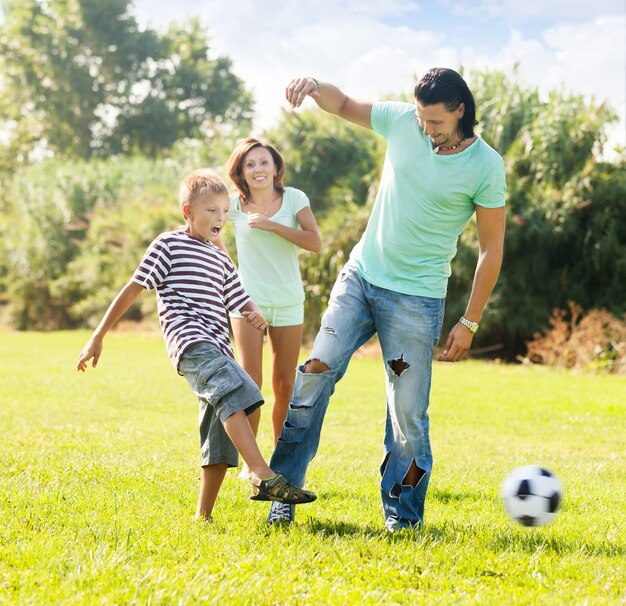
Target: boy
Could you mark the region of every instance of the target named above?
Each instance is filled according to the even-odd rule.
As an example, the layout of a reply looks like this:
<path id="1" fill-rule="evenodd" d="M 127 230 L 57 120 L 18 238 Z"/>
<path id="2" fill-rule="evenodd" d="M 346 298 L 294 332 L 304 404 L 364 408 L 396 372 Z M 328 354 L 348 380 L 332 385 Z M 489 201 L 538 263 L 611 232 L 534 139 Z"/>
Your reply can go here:
<path id="1" fill-rule="evenodd" d="M 231 259 L 214 244 L 227 220 L 230 203 L 226 186 L 216 174 L 207 170 L 198 170 L 187 176 L 181 183 L 179 199 L 186 226 L 182 229 L 161 234 L 152 242 L 131 279 L 116 296 L 78 358 L 77 370 L 84 372 L 90 359 L 95 369 L 102 351 L 104 336 L 145 289 L 156 289 L 161 330 L 170 357 L 179 374 L 184 375 L 199 400 L 202 461 L 202 478 L 196 517 L 209 519 L 227 469 L 238 465 L 238 451 L 251 471 L 252 500 L 302 504 L 314 501 L 317 495 L 296 487 L 271 470 L 261 455 L 247 417 L 264 402 L 255 382 L 235 363 L 228 332 L 227 311 L 239 311 L 257 330 L 264 330 L 267 324 L 258 308 L 243 289 Z"/>

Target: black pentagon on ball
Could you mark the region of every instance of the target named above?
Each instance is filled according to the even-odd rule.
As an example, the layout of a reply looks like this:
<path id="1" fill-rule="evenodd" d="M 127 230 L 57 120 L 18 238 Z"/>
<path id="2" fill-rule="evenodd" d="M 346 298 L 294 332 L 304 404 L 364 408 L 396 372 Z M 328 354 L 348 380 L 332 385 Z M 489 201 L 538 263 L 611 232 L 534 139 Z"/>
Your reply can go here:
<path id="1" fill-rule="evenodd" d="M 553 473 L 548 470 L 544 468 L 540 468 L 539 473 L 540 475 L 549 477 L 553 477 Z"/>
<path id="2" fill-rule="evenodd" d="M 530 484 L 529 480 L 525 479 L 520 482 L 520 483 L 516 493 L 516 496 L 523 500 L 527 497 L 532 495 L 530 488 Z"/>
<path id="3" fill-rule="evenodd" d="M 533 527 L 537 525 L 537 519 L 531 516 L 521 516 L 516 519 L 523 525 L 529 527 Z"/>
<path id="4" fill-rule="evenodd" d="M 549 505 L 548 509 L 549 513 L 554 513 L 558 510 L 560 503 L 561 496 L 559 492 L 554 492 L 549 498 Z"/>

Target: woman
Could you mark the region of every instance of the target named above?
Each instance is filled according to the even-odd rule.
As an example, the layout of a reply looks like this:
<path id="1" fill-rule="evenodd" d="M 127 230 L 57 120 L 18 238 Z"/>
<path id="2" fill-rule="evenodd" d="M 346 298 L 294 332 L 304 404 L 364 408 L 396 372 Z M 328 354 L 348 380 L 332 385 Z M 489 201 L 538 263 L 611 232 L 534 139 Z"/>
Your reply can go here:
<path id="1" fill-rule="evenodd" d="M 321 237 L 307 197 L 302 191 L 282 185 L 285 168 L 283 159 L 274 147 L 254 138 L 247 138 L 239 142 L 229 158 L 227 171 L 239 192 L 231 197 L 230 217 L 234 226 L 240 276 L 245 288 L 262 311 L 268 323 L 268 334 L 271 351 L 273 395 L 272 420 L 274 444 L 280 435 L 293 389 L 296 368 L 301 344 L 304 312 L 304 294 L 298 262 L 298 248 L 317 253 L 321 248 Z M 251 330 L 244 318 L 236 314 L 231 316 L 233 332 L 240 363 L 261 389 L 262 383 L 262 360 L 263 334 L 257 330 Z M 260 409 L 250 417 L 250 423 L 256 435 L 260 417 Z"/>

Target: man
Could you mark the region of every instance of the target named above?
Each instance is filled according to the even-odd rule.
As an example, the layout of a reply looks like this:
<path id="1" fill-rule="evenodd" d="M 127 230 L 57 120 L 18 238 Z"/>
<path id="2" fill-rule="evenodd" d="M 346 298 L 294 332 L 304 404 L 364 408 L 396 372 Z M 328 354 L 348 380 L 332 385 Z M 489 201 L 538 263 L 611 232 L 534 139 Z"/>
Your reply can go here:
<path id="1" fill-rule="evenodd" d="M 298 486 L 303 486 L 306 470 L 317 449 L 323 418 L 336 382 L 342 377 L 355 350 L 378 333 L 386 372 L 387 413 L 380 487 L 386 528 L 389 532 L 423 523 L 425 497 L 432 467 L 428 413 L 433 350 L 440 335 L 450 263 L 456 252 L 457 239 L 475 212 L 479 242 L 479 256 L 472 290 L 465 312 L 447 338 L 440 360 L 450 362 L 460 361 L 470 347 L 485 305 L 497 281 L 502 261 L 505 224 L 504 196 L 505 180 L 503 159 L 475 133 L 475 103 L 467 84 L 455 70 L 434 67 L 415 86 L 415 103 L 367 103 L 356 101 L 333 85 L 308 77 L 292 80 L 285 92 L 291 107 L 298 107 L 310 95 L 323 110 L 383 135 L 388 143 L 378 196 L 363 235 L 336 281 L 310 359 L 299 368 L 287 417 L 270 465 Z M 268 522 L 293 521 L 295 506 L 273 503 Z"/>

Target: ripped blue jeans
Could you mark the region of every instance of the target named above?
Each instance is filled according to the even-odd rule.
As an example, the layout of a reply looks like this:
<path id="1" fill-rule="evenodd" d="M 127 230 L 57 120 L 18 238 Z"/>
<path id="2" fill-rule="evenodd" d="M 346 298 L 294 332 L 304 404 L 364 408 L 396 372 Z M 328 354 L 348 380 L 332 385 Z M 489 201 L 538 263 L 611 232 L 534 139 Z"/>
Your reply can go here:
<path id="1" fill-rule="evenodd" d="M 444 310 L 444 300 L 403 294 L 374 286 L 363 279 L 350 261 L 342 270 L 336 281 L 309 360 L 319 360 L 329 369 L 319 373 L 304 373 L 305 365 L 299 367 L 287 417 L 270 463 L 272 468 L 300 487 L 304 485 L 306 471 L 318 448 L 323 420 L 336 383 L 343 377 L 353 353 L 377 332 L 380 341 L 386 377 L 386 420 L 383 461 L 381 467 L 381 496 L 386 524 L 393 526 L 415 525 L 423 522 L 425 497 L 432 467 L 428 411 L 433 350 L 439 338 Z M 421 475 L 415 487 L 404 481 L 414 461 Z"/>

